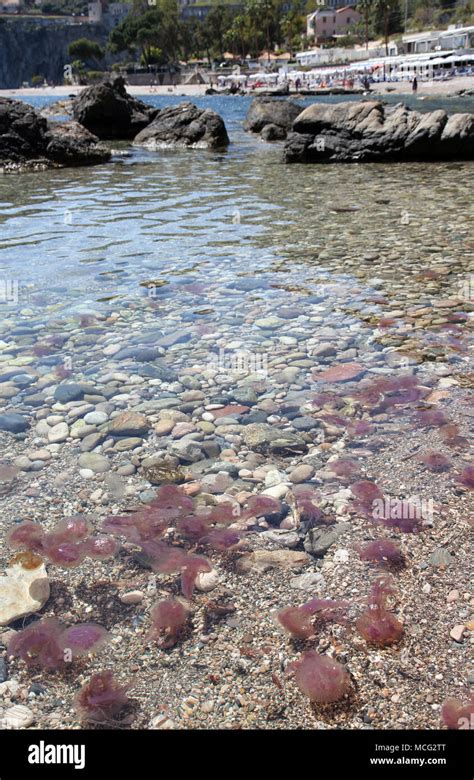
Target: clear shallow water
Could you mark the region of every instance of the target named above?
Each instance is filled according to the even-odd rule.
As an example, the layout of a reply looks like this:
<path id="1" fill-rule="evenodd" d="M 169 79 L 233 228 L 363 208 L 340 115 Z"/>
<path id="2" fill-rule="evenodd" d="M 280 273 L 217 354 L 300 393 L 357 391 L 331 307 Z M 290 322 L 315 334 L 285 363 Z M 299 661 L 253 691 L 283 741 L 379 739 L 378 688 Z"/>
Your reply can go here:
<path id="1" fill-rule="evenodd" d="M 286 166 L 281 163 L 281 146 L 264 144 L 241 128 L 250 98 L 208 97 L 194 102 L 214 108 L 224 117 L 232 143 L 227 152 L 175 151 L 152 153 L 131 149 L 131 157 L 119 157 L 111 165 L 4 176 L 0 181 L 0 275 L 19 282 L 19 300 L 9 304 L 9 313 L 30 305 L 45 315 L 114 307 L 114 301 L 144 296 L 146 282 L 198 281 L 208 285 L 244 275 L 266 277 L 267 284 L 315 290 L 319 284 L 344 280 L 345 296 L 360 300 L 353 283 L 362 281 L 365 296 L 372 292 L 371 276 L 382 277 L 384 294 L 409 295 L 407 280 L 437 263 L 450 271 L 442 276 L 442 291 L 455 292 L 468 269 L 473 250 L 471 234 L 474 211 L 471 193 L 474 164 L 435 164 L 323 166 Z M 449 105 L 450 110 L 470 110 L 466 100 L 413 101 L 422 111 Z M 184 98 L 151 96 L 146 100 L 158 106 L 178 102 Z M 30 100 L 38 107 L 53 101 L 40 96 Z M 365 254 L 379 254 L 375 260 L 363 260 Z"/>

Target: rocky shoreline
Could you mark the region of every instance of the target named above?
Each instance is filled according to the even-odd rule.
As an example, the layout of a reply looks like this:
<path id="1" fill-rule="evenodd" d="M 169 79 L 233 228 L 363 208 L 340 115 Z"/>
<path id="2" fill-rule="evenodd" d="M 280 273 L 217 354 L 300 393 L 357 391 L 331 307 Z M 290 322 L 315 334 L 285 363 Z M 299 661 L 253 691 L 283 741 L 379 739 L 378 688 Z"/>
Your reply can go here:
<path id="1" fill-rule="evenodd" d="M 127 92 L 123 78 L 87 88 L 69 102 L 62 101 L 40 113 L 20 102 L 0 97 L 0 165 L 3 172 L 8 173 L 68 166 L 95 165 L 114 159 L 112 151 L 102 141 L 124 140 L 150 151 L 184 148 L 225 151 L 230 142 L 223 118 L 212 110 L 185 103 L 160 109 L 148 105 Z M 390 107 L 379 101 L 366 100 L 328 105 L 315 103 L 303 109 L 297 101 L 266 96 L 253 98 L 243 127 L 268 142 L 285 141 L 282 160 L 287 163 L 309 163 L 392 162 L 470 160 L 474 158 L 474 114 L 460 113 L 450 115 L 445 111 L 419 113 L 401 104 Z M 55 111 L 72 115 L 72 121 L 54 122 Z"/>
<path id="2" fill-rule="evenodd" d="M 314 103 L 303 109 L 294 101 L 267 97 L 254 99 L 249 109 L 244 128 L 259 135 L 265 141 L 278 141 L 285 140 L 283 158 L 286 163 L 336 163 L 437 161 L 474 159 L 474 114 L 462 113 L 449 115 L 446 111 L 440 110 L 421 114 L 403 105 L 388 106 L 381 102 L 368 99 L 358 102 L 345 102 L 334 104 Z"/>
<path id="3" fill-rule="evenodd" d="M 43 170 L 50 167 L 57 167 L 65 165 L 88 165 L 106 162 L 110 159 L 110 151 L 98 143 L 98 139 L 79 124 L 75 122 L 49 124 L 45 118 L 40 116 L 30 105 L 7 99 L 0 99 L 0 169 L 8 173 L 24 170 Z"/>
<path id="4" fill-rule="evenodd" d="M 112 157 L 111 150 L 99 141 L 126 140 L 154 151 L 160 148 L 192 148 L 220 150 L 228 146 L 229 140 L 223 119 L 211 110 L 203 110 L 187 102 L 161 110 L 149 106 L 126 92 L 123 79 L 119 77 L 113 81 L 87 88 L 68 104 L 62 103 L 58 110 L 70 112 L 73 121 L 55 122 L 50 110 L 39 114 L 28 104 L 0 97 L 0 170 L 9 173 L 69 166 L 93 165 L 108 162 Z"/>

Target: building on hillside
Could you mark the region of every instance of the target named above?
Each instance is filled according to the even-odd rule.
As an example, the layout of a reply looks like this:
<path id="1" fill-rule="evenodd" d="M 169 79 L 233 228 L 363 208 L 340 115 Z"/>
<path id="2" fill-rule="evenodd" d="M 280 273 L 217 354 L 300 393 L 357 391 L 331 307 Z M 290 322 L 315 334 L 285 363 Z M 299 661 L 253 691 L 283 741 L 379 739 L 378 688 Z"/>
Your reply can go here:
<path id="1" fill-rule="evenodd" d="M 196 2 L 192 0 L 178 0 L 178 11 L 180 16 L 184 19 L 188 19 L 192 18 L 202 20 L 206 18 L 212 9 L 216 7 L 214 2 L 203 2 L 199 0 Z M 244 8 L 244 0 L 232 0 L 228 2 L 223 3 L 227 9 L 236 13 Z"/>
<path id="2" fill-rule="evenodd" d="M 182 5 L 180 9 L 180 16 L 184 19 L 193 19 L 202 20 L 206 18 L 210 12 L 213 6 L 212 4 L 194 3 L 190 2 L 185 5 Z"/>
<path id="3" fill-rule="evenodd" d="M 202 20 L 206 18 L 212 9 L 216 7 L 216 3 L 211 0 L 177 0 L 178 4 L 178 12 L 182 19 L 196 18 Z M 245 5 L 245 0 L 221 0 L 221 4 L 228 10 L 235 13 L 242 11 Z M 281 13 L 287 13 L 291 8 L 291 0 L 285 0 L 280 7 Z"/>
<path id="4" fill-rule="evenodd" d="M 327 40 L 334 37 L 347 35 L 358 24 L 361 19 L 360 13 L 351 5 L 346 5 L 337 9 L 319 9 L 307 16 L 307 30 L 306 34 L 308 38 L 313 38 L 317 42 Z"/>
<path id="5" fill-rule="evenodd" d="M 95 0 L 88 4 L 88 19 L 90 23 L 98 24 L 102 24 L 109 28 L 114 27 L 127 17 L 132 9 L 132 3 L 127 3 L 113 2 L 109 3 L 105 0 Z"/>
<path id="6" fill-rule="evenodd" d="M 22 0 L 0 0 L 0 14 L 17 14 L 21 12 L 23 4 Z"/>
<path id="7" fill-rule="evenodd" d="M 348 6 L 352 6 L 353 7 L 357 5 L 357 0 L 331 0 L 327 3 L 328 7 L 336 8 L 340 8 Z"/>
<path id="8" fill-rule="evenodd" d="M 347 6 L 356 6 L 358 0 L 315 0 L 317 1 L 313 4 L 319 8 L 326 8 L 335 9 Z"/>
<path id="9" fill-rule="evenodd" d="M 421 33 L 409 34 L 402 36 L 402 43 L 406 54 L 418 54 L 444 50 L 468 49 L 474 46 L 474 26 L 462 26 L 450 25 L 447 30 L 440 30 Z"/>
<path id="10" fill-rule="evenodd" d="M 90 23 L 102 23 L 103 12 L 102 5 L 98 0 L 88 4 L 88 19 Z"/>
<path id="11" fill-rule="evenodd" d="M 132 9 L 132 3 L 126 3 L 114 2 L 108 4 L 107 15 L 110 21 L 110 26 L 115 26 L 125 19 L 130 13 Z"/>

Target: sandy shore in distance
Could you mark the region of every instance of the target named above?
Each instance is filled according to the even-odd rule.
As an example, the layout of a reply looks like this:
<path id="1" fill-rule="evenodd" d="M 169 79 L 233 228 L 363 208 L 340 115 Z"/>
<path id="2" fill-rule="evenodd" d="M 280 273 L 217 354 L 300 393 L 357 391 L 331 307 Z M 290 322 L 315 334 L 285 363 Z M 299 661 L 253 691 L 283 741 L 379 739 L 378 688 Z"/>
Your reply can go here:
<path id="1" fill-rule="evenodd" d="M 474 89 L 474 76 L 455 77 L 448 81 L 440 82 L 434 81 L 418 83 L 418 96 L 448 96 L 453 95 L 460 89 Z M 139 96 L 152 95 L 174 95 L 190 97 L 197 97 L 205 94 L 208 85 L 177 85 L 176 87 L 162 86 L 151 87 L 147 86 L 128 86 L 130 94 Z M 85 87 L 56 86 L 58 87 L 21 88 L 10 90 L 0 90 L 0 97 L 10 97 L 20 99 L 35 96 L 55 96 L 59 99 L 78 93 Z M 411 83 L 405 82 L 373 84 L 371 90 L 373 94 L 411 94 Z"/>
<path id="2" fill-rule="evenodd" d="M 10 97 L 20 99 L 35 96 L 51 96 L 60 99 L 73 95 L 78 95 L 85 87 L 83 86 L 55 86 L 57 87 L 22 88 L 7 90 L 0 90 L 0 97 Z M 151 95 L 183 95 L 196 97 L 204 94 L 209 85 L 179 85 L 175 87 L 163 86 L 157 86 L 153 87 L 145 86 L 127 86 L 127 90 L 130 94 L 138 96 Z"/>
<path id="3" fill-rule="evenodd" d="M 447 81 L 418 81 L 418 95 L 425 96 L 449 96 L 454 95 L 458 90 L 474 89 L 474 76 L 459 76 Z M 411 82 L 405 81 L 404 82 L 384 83 L 371 85 L 371 91 L 377 94 L 395 93 L 396 94 L 412 94 Z"/>

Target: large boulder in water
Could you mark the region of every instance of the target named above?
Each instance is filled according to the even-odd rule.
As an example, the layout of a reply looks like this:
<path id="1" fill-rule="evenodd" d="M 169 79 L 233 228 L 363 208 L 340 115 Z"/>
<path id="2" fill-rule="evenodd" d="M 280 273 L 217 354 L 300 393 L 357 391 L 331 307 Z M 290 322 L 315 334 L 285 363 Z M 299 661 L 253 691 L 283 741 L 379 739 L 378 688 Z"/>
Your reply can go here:
<path id="1" fill-rule="evenodd" d="M 72 121 L 60 123 L 51 123 L 46 134 L 46 155 L 52 160 L 66 166 L 95 164 L 103 162 L 109 159 L 111 152 L 98 142 L 98 138 L 77 122 Z"/>
<path id="2" fill-rule="evenodd" d="M 314 104 L 303 110 L 293 124 L 293 132 L 288 136 L 284 150 L 285 162 L 359 162 L 382 161 L 428 161 L 462 159 L 474 159 L 474 114 L 455 114 L 450 117 L 444 110 L 420 113 L 401 104 L 391 107 L 377 101 L 363 101 L 332 104 Z"/>
<path id="3" fill-rule="evenodd" d="M 128 94 L 125 88 L 125 83 L 123 77 L 118 77 L 112 82 L 107 82 L 84 89 L 73 101 L 73 117 L 78 122 L 101 139 L 132 139 L 136 134 L 150 123 L 158 113 L 158 109 L 148 105 Z"/>
<path id="4" fill-rule="evenodd" d="M 244 123 L 244 128 L 249 131 L 256 133 L 262 133 L 263 140 L 276 140 L 286 137 L 286 132 L 291 129 L 294 121 L 301 112 L 301 105 L 293 101 L 274 97 L 257 97 L 252 102 L 249 108 L 246 119 Z M 272 130 L 263 132 L 268 125 L 272 125 Z M 274 128 L 280 128 L 279 131 Z"/>
<path id="5" fill-rule="evenodd" d="M 62 165 L 86 165 L 107 161 L 110 157 L 110 152 L 98 143 L 98 139 L 74 123 L 59 125 L 51 124 L 30 106 L 22 102 L 0 97 L 0 165 L 6 170 L 14 171 L 33 167 L 44 168 Z"/>
<path id="6" fill-rule="evenodd" d="M 161 148 L 174 147 L 186 147 L 215 150 L 224 149 L 228 146 L 229 140 L 223 119 L 215 112 L 209 109 L 202 109 L 190 103 L 183 103 L 176 106 L 171 106 L 161 110 L 153 121 L 135 137 L 134 144 L 153 151 Z"/>
<path id="7" fill-rule="evenodd" d="M 19 101 L 4 98 L 0 98 L 0 162 L 19 162 L 38 156 L 38 146 L 44 137 L 47 127 L 47 121 L 38 115 L 32 107 Z"/>

